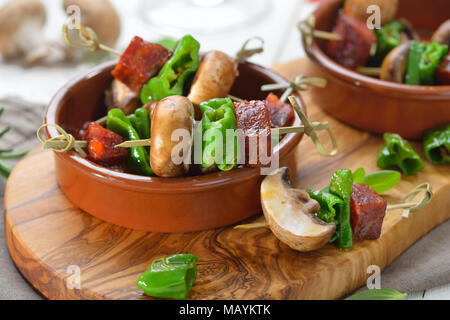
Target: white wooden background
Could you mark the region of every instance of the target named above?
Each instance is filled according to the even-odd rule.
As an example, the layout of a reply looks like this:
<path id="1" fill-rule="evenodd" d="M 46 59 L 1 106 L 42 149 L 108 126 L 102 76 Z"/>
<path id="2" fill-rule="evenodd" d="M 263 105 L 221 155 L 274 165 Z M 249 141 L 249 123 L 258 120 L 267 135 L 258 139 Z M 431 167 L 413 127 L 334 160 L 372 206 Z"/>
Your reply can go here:
<path id="1" fill-rule="evenodd" d="M 298 21 L 304 18 L 314 9 L 314 5 L 304 0 L 271 0 L 264 16 L 261 20 L 247 26 L 207 35 L 191 32 L 191 34 L 201 42 L 202 50 L 219 49 L 233 56 L 247 38 L 254 36 L 261 36 L 265 41 L 264 53 L 254 57 L 251 61 L 267 66 L 285 62 L 305 56 L 301 46 L 299 34 L 295 26 Z M 70 78 L 90 68 L 91 64 L 45 67 L 24 68 L 18 65 L 0 63 L 0 97 L 13 96 L 18 96 L 31 102 L 47 104 L 56 91 Z M 122 24 L 122 31 L 117 48 L 123 50 L 134 35 L 138 35 L 147 40 L 154 41 L 166 36 L 178 38 L 184 33 L 166 32 L 150 26 L 141 18 L 140 10 L 144 0 L 111 0 L 121 16 Z M 65 18 L 61 0 L 41 0 L 47 5 L 47 24 L 45 28 L 46 37 L 51 40 L 61 39 L 60 31 Z M 408 299 L 450 299 L 450 285 L 440 287 L 408 295 Z M 0 6 L 7 2 L 7 0 L 0 0 Z"/>

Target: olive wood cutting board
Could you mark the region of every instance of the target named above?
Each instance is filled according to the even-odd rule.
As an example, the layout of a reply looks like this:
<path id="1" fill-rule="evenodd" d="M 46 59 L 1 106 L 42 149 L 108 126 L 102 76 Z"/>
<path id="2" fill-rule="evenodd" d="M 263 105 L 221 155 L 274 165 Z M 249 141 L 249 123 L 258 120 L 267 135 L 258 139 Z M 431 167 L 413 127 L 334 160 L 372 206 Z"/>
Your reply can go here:
<path id="1" fill-rule="evenodd" d="M 368 265 L 377 265 L 383 269 L 422 236 L 450 217 L 450 166 L 433 166 L 426 162 L 425 170 L 412 177 L 403 177 L 401 182 L 386 198 L 390 204 L 398 202 L 401 195 L 421 183 L 430 182 L 435 192 L 432 202 L 420 211 L 411 214 L 408 219 L 401 219 L 401 210 L 387 212 L 380 239 L 357 244 L 351 251 L 342 251 L 333 245 L 309 254 L 299 253 L 278 241 L 269 229 L 237 230 L 231 227 L 192 233 L 166 234 L 135 231 L 103 222 L 76 208 L 59 190 L 55 178 L 52 152 L 38 147 L 23 159 L 15 168 L 8 181 L 5 193 L 5 226 L 7 242 L 11 256 L 19 269 L 28 281 L 47 298 L 54 299 L 148 299 L 136 286 L 136 279 L 154 259 L 169 254 L 188 252 L 198 255 L 198 277 L 188 298 L 195 299 L 336 299 L 348 294 L 366 282 Z M 329 121 L 338 138 L 340 151 L 334 158 L 324 158 L 315 150 L 311 141 L 305 138 L 296 149 L 297 168 L 291 168 L 295 173 L 294 186 L 302 188 L 319 188 L 327 185 L 333 172 L 340 168 L 356 169 L 363 166 L 368 173 L 376 170 L 375 159 L 382 143 L 381 137 L 353 129 L 323 113 L 309 98 L 306 91 L 304 95 L 310 119 L 316 121 Z M 309 64 L 306 60 L 299 60 L 273 68 L 288 79 L 300 73 L 308 74 Z M 73 280 L 73 265 L 78 266 L 80 273 L 80 288 L 71 289 L 67 284 Z M 421 145 L 416 143 L 415 150 L 421 150 Z"/>

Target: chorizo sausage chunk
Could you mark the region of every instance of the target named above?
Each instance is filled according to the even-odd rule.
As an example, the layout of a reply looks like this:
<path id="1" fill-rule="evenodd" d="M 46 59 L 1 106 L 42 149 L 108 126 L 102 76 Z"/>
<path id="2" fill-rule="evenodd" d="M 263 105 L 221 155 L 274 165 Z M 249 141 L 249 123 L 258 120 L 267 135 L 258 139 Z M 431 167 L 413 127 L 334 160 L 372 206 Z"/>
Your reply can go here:
<path id="1" fill-rule="evenodd" d="M 341 40 L 337 41 L 328 41 L 327 51 L 329 56 L 337 62 L 347 68 L 354 68 L 366 65 L 367 62 L 370 56 L 370 51 L 372 46 L 377 40 L 373 31 L 368 29 L 365 23 L 361 20 L 352 16 L 340 13 L 338 17 L 336 25 L 332 32 L 341 35 Z"/>
<path id="2" fill-rule="evenodd" d="M 372 189 L 366 185 L 357 183 L 354 183 L 353 186 L 350 205 L 351 209 L 351 223 L 354 241 L 357 242 L 367 240 L 374 240 L 380 237 L 382 225 L 386 210 L 387 202 L 383 199 Z"/>

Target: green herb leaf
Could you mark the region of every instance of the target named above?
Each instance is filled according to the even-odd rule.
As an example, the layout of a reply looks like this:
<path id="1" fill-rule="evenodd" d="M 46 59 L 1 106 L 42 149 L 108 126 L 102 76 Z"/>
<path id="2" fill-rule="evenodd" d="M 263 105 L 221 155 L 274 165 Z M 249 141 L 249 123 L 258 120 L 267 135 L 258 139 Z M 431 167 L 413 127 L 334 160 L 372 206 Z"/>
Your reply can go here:
<path id="1" fill-rule="evenodd" d="M 376 289 L 366 290 L 355 294 L 346 298 L 345 300 L 404 300 L 404 298 L 408 295 L 405 293 L 401 293 L 396 290 L 388 288 L 383 288 L 381 289 Z"/>
<path id="2" fill-rule="evenodd" d="M 401 175 L 399 172 L 391 170 L 381 170 L 367 175 L 362 179 L 361 183 L 367 185 L 378 193 L 386 192 L 395 186 L 401 179 Z"/>
<path id="3" fill-rule="evenodd" d="M 353 183 L 361 183 L 365 176 L 365 170 L 362 168 L 358 168 L 358 169 L 354 171 L 353 176 Z"/>

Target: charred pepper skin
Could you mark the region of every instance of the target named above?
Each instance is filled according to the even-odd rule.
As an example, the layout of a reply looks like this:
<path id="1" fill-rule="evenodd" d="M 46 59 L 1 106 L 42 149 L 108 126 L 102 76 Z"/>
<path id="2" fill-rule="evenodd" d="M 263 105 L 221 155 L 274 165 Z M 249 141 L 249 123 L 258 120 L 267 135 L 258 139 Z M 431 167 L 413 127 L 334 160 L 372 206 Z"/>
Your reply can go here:
<path id="1" fill-rule="evenodd" d="M 237 164 L 238 150 L 238 137 L 234 138 L 233 146 L 226 146 L 226 138 L 227 130 L 233 130 L 233 133 L 236 132 L 237 124 L 233 102 L 230 98 L 216 98 L 208 101 L 200 103 L 200 109 L 202 112 L 202 136 L 204 140 L 206 136 L 209 136 L 207 140 L 203 143 L 202 154 L 202 168 L 209 168 L 217 164 L 218 169 L 222 171 L 228 171 L 234 168 Z M 223 157 L 222 157 L 222 163 L 216 163 L 216 144 L 218 139 L 221 139 Z M 230 151 L 233 151 L 233 158 L 229 157 Z"/>
<path id="2" fill-rule="evenodd" d="M 190 290 L 195 282 L 197 274 L 196 264 L 198 257 L 192 254 L 178 254 L 176 255 L 167 256 L 153 261 L 151 265 L 136 281 L 138 288 L 142 289 L 147 295 L 158 298 L 179 299 L 186 299 Z"/>
<path id="3" fill-rule="evenodd" d="M 142 103 L 145 104 L 151 101 L 158 101 L 166 97 L 176 95 L 183 95 L 184 87 L 187 79 L 197 71 L 199 64 L 199 50 L 200 46 L 199 42 L 190 35 L 187 35 L 181 38 L 172 56 L 164 65 L 157 76 L 150 79 L 142 88 L 140 95 Z"/>
<path id="4" fill-rule="evenodd" d="M 384 142 L 377 159 L 377 166 L 382 169 L 386 169 L 390 167 L 397 167 L 406 175 L 413 175 L 422 170 L 424 166 L 423 161 L 413 148 L 410 143 L 397 134 L 389 133 L 385 133 L 383 136 Z"/>
<path id="5" fill-rule="evenodd" d="M 107 115 L 107 128 L 123 137 L 126 140 L 139 140 L 140 137 L 137 131 L 133 126 L 130 120 L 125 115 L 122 110 L 118 109 L 111 109 Z M 147 176 L 153 175 L 153 172 L 150 166 L 149 155 L 145 147 L 131 147 L 127 163 L 127 169 L 132 173 Z"/>
<path id="6" fill-rule="evenodd" d="M 434 129 L 429 130 L 425 135 L 424 140 L 424 152 L 427 159 L 432 163 L 436 165 L 449 164 L 450 162 L 450 123 Z"/>

